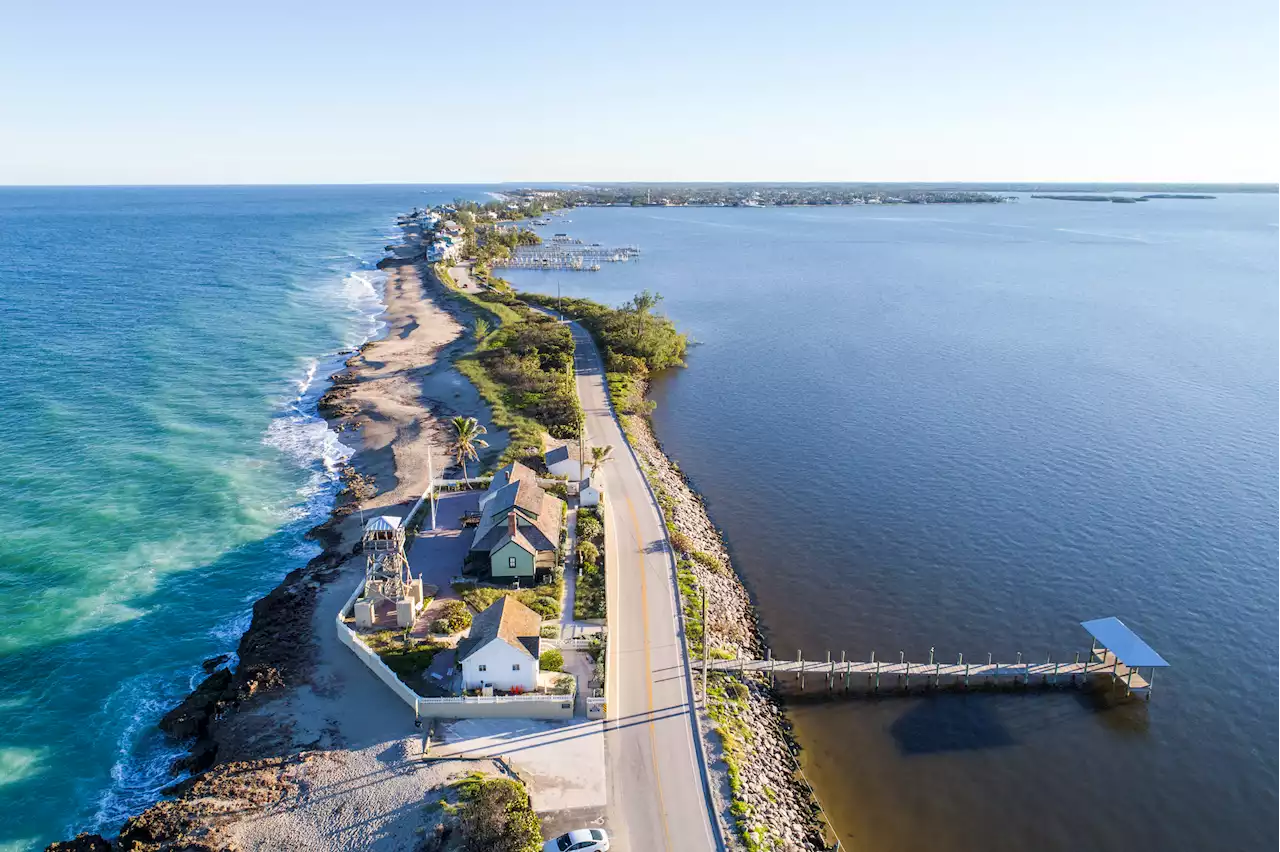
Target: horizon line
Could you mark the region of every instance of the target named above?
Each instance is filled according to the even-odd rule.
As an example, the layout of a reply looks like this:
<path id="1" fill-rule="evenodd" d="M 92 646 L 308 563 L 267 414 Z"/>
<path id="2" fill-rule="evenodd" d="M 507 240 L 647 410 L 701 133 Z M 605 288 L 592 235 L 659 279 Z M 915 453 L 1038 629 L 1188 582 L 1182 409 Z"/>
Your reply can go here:
<path id="1" fill-rule="evenodd" d="M 692 180 L 663 179 L 659 180 L 557 180 L 445 181 L 427 182 L 419 181 L 247 182 L 79 183 L 0 183 L 0 189 L 149 188 L 306 187 L 485 186 L 536 187 L 563 188 L 565 184 L 573 187 L 639 185 L 666 186 L 720 185 L 793 185 L 797 186 L 846 185 L 938 185 L 1004 186 L 1027 185 L 1089 186 L 1132 186 L 1143 187 L 1169 185 L 1202 186 L 1223 186 L 1280 189 L 1280 181 L 1180 180 L 852 180 L 772 180 L 768 179 Z"/>

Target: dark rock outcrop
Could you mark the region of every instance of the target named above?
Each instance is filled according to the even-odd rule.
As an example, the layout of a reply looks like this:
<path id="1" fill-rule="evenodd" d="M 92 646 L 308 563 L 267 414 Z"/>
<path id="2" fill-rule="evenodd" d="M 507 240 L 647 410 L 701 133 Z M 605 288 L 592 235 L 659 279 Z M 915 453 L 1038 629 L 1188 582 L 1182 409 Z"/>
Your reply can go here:
<path id="1" fill-rule="evenodd" d="M 225 669 L 214 673 L 207 678 L 179 705 L 164 716 L 159 723 L 160 729 L 176 738 L 183 739 L 206 734 L 210 722 L 222 704 L 226 703 L 231 697 L 232 672 Z"/>
<path id="2" fill-rule="evenodd" d="M 53 842 L 46 848 L 45 852 L 111 852 L 112 844 L 98 834 L 81 834 L 71 840 Z"/>
<path id="3" fill-rule="evenodd" d="M 224 664 L 230 659 L 231 654 L 222 654 L 206 659 L 201 663 L 202 669 L 207 673 L 211 673 Z"/>

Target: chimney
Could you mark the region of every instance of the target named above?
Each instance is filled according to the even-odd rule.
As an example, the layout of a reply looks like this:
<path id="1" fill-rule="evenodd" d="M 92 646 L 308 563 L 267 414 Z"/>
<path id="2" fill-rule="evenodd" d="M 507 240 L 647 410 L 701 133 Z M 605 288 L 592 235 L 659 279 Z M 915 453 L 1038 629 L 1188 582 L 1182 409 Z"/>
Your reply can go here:
<path id="1" fill-rule="evenodd" d="M 517 523 L 517 517 L 516 513 L 513 509 L 508 516 L 508 530 L 510 535 L 514 538 L 517 533 L 518 528 Z"/>

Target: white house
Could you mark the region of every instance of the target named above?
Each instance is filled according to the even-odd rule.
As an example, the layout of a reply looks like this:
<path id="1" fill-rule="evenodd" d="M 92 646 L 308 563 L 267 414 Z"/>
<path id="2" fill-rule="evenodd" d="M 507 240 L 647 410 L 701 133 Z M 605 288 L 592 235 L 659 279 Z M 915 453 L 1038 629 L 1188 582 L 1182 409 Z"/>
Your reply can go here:
<path id="1" fill-rule="evenodd" d="M 539 670 L 541 616 L 511 596 L 503 596 L 474 618 L 468 637 L 457 644 L 456 657 L 461 666 L 464 688 L 469 690 L 487 687 L 508 692 L 531 692 L 536 689 Z"/>
<path id="2" fill-rule="evenodd" d="M 567 445 L 550 450 L 543 456 L 549 472 L 552 476 L 565 477 L 570 480 L 579 480 L 582 475 L 582 467 L 579 461 L 573 458 Z"/>
<path id="3" fill-rule="evenodd" d="M 601 491 L 598 483 L 593 483 L 593 478 L 589 476 L 580 482 L 578 493 L 580 506 L 587 507 L 597 506 L 600 503 Z"/>

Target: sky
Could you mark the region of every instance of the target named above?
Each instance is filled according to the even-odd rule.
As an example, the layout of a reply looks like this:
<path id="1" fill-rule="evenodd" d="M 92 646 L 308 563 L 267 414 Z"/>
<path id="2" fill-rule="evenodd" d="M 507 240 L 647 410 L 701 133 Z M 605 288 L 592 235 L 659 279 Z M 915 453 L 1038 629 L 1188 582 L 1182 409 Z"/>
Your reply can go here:
<path id="1" fill-rule="evenodd" d="M 1138 181 L 1275 182 L 1280 179 L 1280 23 L 1276 0 L 1076 2 L 767 2 L 524 3 L 184 2 L 5 0 L 0 5 L 0 184 L 446 183 L 656 181 Z"/>

